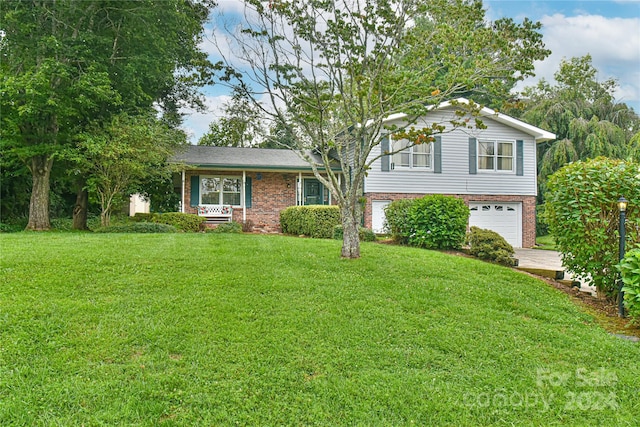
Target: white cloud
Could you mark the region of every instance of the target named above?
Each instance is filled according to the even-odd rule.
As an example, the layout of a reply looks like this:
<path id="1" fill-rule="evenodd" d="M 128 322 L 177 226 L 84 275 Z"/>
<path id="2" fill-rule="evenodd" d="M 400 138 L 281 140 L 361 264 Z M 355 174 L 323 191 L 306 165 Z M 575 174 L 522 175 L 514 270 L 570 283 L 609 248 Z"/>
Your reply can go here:
<path id="1" fill-rule="evenodd" d="M 244 21 L 243 17 L 247 12 L 252 13 L 244 8 L 246 8 L 243 2 L 235 0 L 225 0 L 219 2 L 219 6 L 210 14 L 210 22 L 205 25 L 205 36 L 200 45 L 201 49 L 215 59 L 219 59 L 223 55 L 227 56 L 231 50 L 227 40 L 229 31 L 230 32 Z"/>
<path id="2" fill-rule="evenodd" d="M 602 16 L 584 14 L 570 17 L 560 14 L 542 16 L 544 42 L 553 53 L 545 60 L 536 64 L 536 77 L 525 82 L 525 87 L 536 83 L 541 77 L 553 82 L 553 75 L 558 69 L 561 60 L 591 54 L 593 66 L 599 71 L 598 79 L 602 81 L 611 78 L 618 80 L 620 87 L 616 94 L 619 100 L 634 106 L 637 111 L 640 104 L 640 18 L 607 18 Z"/>
<path id="3" fill-rule="evenodd" d="M 544 25 L 543 30 L 553 52 L 563 52 L 567 53 L 580 52 L 589 52 L 593 57 L 603 61 L 608 60 L 623 61 L 637 64 L 640 60 L 640 18 L 607 18 L 596 15 L 582 15 L 569 17 L 559 14 L 551 16 L 544 16 L 541 21 Z"/>
<path id="4" fill-rule="evenodd" d="M 225 14 L 241 14 L 245 11 L 245 6 L 244 1 L 240 0 L 218 0 L 218 6 L 215 10 Z"/>

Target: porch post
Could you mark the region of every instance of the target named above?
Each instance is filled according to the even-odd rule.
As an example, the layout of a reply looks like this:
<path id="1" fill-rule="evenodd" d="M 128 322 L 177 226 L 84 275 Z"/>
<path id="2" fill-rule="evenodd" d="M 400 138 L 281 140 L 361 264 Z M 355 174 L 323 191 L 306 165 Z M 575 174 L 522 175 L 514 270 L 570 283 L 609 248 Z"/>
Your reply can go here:
<path id="1" fill-rule="evenodd" d="M 302 174 L 300 171 L 299 173 L 296 192 L 297 204 L 298 205 L 303 205 L 302 183 Z"/>
<path id="2" fill-rule="evenodd" d="M 243 170 L 242 181 L 241 203 L 242 209 L 243 207 L 243 223 L 246 223 L 246 193 L 245 195 L 246 189 L 246 172 L 247 171 Z"/>
<path id="3" fill-rule="evenodd" d="M 181 202 L 180 211 L 181 213 L 185 213 L 185 170 L 183 169 L 181 173 Z"/>

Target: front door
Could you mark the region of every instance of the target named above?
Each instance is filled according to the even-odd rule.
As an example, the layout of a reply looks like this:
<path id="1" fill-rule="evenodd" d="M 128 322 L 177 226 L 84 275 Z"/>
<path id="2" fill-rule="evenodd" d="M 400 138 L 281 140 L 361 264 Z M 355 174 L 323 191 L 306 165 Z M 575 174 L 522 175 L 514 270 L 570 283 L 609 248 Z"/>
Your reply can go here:
<path id="1" fill-rule="evenodd" d="M 304 194 L 303 199 L 304 201 L 304 205 L 319 205 L 328 204 L 328 197 L 325 201 L 325 195 L 324 186 L 316 179 L 304 179 Z"/>

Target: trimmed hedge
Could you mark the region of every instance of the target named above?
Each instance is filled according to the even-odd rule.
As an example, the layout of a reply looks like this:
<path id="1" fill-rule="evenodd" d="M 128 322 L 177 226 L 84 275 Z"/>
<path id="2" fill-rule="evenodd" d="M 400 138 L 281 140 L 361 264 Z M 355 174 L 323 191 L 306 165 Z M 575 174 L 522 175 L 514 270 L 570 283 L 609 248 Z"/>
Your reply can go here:
<path id="1" fill-rule="evenodd" d="M 390 234 L 393 240 L 401 244 L 408 244 L 408 238 L 410 234 L 411 227 L 409 219 L 409 211 L 415 199 L 401 199 L 392 202 L 385 207 L 385 228 Z"/>
<path id="2" fill-rule="evenodd" d="M 190 232 L 196 232 L 200 231 L 200 225 L 206 221 L 205 218 L 194 214 L 190 214 L 179 212 L 155 213 L 148 213 L 138 212 L 130 218 L 134 222 L 152 222 L 158 224 L 164 224 L 171 225 L 181 231 Z"/>
<path id="3" fill-rule="evenodd" d="M 457 197 L 440 195 L 428 195 L 414 201 L 409 212 L 409 218 L 412 228 L 409 240 L 409 245 L 432 249 L 457 249 L 461 248 L 465 240 L 470 212 L 463 200 Z"/>
<path id="4" fill-rule="evenodd" d="M 601 157 L 593 159 L 574 162 L 566 165 L 549 177 L 545 197 L 544 220 L 548 224 L 550 233 L 554 236 L 557 250 L 562 254 L 563 265 L 584 283 L 595 285 L 599 296 L 605 296 L 612 302 L 617 299 L 618 289 L 618 275 L 615 267 L 619 261 L 617 248 L 619 244 L 619 211 L 616 202 L 621 195 L 629 201 L 626 213 L 626 242 L 629 248 L 640 243 L 640 194 L 639 163 Z"/>
<path id="5" fill-rule="evenodd" d="M 174 233 L 179 231 L 171 225 L 155 223 L 141 222 L 139 223 L 134 223 L 123 225 L 118 225 L 100 228 L 95 230 L 96 233 Z"/>
<path id="6" fill-rule="evenodd" d="M 462 199 L 453 196 L 435 195 L 428 195 L 417 199 L 403 199 L 392 202 L 385 208 L 386 227 L 390 232 L 393 239 L 399 243 L 430 249 L 457 249 L 461 247 L 465 239 L 469 214 L 469 210 Z"/>
<path id="7" fill-rule="evenodd" d="M 165 224 L 173 226 L 179 230 L 185 232 L 200 232 L 201 226 L 206 220 L 205 218 L 194 214 L 180 213 L 174 212 L 176 213 L 171 213 L 155 214 L 152 218 L 152 222 L 160 224 Z"/>
<path id="8" fill-rule="evenodd" d="M 370 229 L 363 227 L 359 227 L 359 240 L 364 241 L 371 242 L 376 241 L 376 236 L 374 232 Z M 333 239 L 338 240 L 343 240 L 343 229 L 342 225 L 336 225 L 334 228 Z"/>
<path id="9" fill-rule="evenodd" d="M 153 213 L 145 213 L 137 212 L 139 213 L 135 213 L 133 217 L 130 219 L 134 222 L 153 222 L 153 218 L 159 214 Z"/>
<path id="10" fill-rule="evenodd" d="M 243 225 L 237 222 L 233 221 L 232 222 L 222 223 L 218 225 L 214 228 L 210 228 L 205 231 L 208 233 L 243 233 Z"/>
<path id="11" fill-rule="evenodd" d="M 624 304 L 633 323 L 640 324 L 640 247 L 627 252 L 625 256 L 621 261 L 618 267 L 624 285 L 622 289 L 624 293 Z"/>
<path id="12" fill-rule="evenodd" d="M 467 237 L 467 241 L 470 247 L 469 253 L 481 259 L 494 262 L 507 266 L 515 266 L 514 250 L 512 246 L 501 236 L 497 233 L 493 231 L 476 227 L 471 227 L 471 230 Z"/>
<path id="13" fill-rule="evenodd" d="M 283 233 L 297 235 L 304 235 L 315 238 L 332 238 L 335 226 L 340 224 L 341 220 L 339 206 L 311 205 L 309 206 L 292 206 L 285 209 L 280 212 L 280 223 Z"/>
<path id="14" fill-rule="evenodd" d="M 177 212 L 170 212 L 168 213 L 136 213 L 131 219 L 135 222 L 145 222 L 170 225 L 175 227 L 177 230 L 185 232 L 199 232 L 201 229 L 201 225 L 207 220 L 204 218 L 194 214 L 181 213 Z"/>

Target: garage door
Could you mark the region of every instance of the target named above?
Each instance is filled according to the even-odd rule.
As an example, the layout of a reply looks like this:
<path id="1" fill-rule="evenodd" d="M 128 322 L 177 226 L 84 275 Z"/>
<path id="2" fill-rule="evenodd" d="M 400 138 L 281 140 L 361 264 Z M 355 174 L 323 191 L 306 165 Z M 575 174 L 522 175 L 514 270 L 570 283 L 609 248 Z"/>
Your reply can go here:
<path id="1" fill-rule="evenodd" d="M 372 200 L 372 230 L 376 233 L 385 233 L 384 227 L 385 217 L 384 208 L 390 204 L 390 200 Z"/>
<path id="2" fill-rule="evenodd" d="M 499 234 L 514 247 L 522 247 L 521 207 L 521 203 L 478 202 L 470 202 L 470 215 L 469 222 L 470 226 L 476 226 L 480 228 L 492 230 Z"/>

